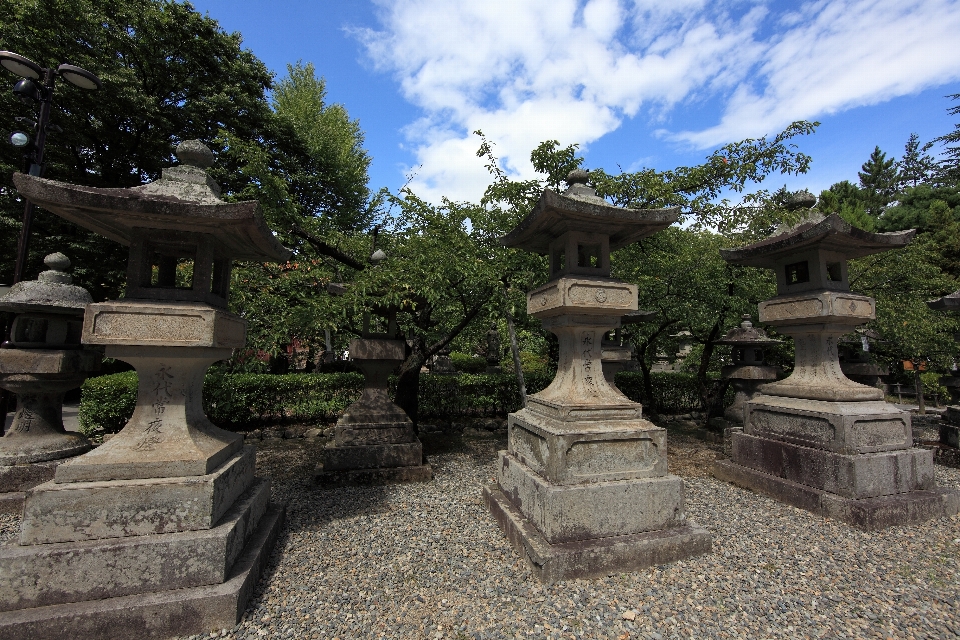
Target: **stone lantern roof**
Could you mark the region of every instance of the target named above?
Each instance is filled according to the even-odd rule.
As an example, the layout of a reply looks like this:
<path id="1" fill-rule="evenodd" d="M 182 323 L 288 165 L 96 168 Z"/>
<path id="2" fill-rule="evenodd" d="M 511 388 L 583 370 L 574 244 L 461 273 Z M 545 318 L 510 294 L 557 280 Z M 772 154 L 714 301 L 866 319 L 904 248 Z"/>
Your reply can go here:
<path id="1" fill-rule="evenodd" d="M 960 311 L 960 290 L 937 299 L 933 300 L 927 302 L 927 306 L 931 309 L 935 310 L 952 311 Z"/>
<path id="2" fill-rule="evenodd" d="M 60 314 L 82 316 L 86 306 L 94 301 L 86 289 L 72 284 L 72 278 L 66 271 L 70 266 L 70 261 L 64 254 L 57 252 L 46 256 L 44 262 L 48 269 L 40 274 L 36 281 L 23 281 L 13 285 L 8 294 L 0 298 L 0 310 L 17 314 L 29 313 Z"/>
<path id="3" fill-rule="evenodd" d="M 752 346 L 757 346 L 761 347 L 779 344 L 780 340 L 769 338 L 763 330 L 752 325 L 752 317 L 749 313 L 742 316 L 743 323 L 731 329 L 720 339 L 714 341 L 715 344 L 747 347 Z"/>
<path id="4" fill-rule="evenodd" d="M 719 249 L 723 259 L 732 264 L 770 268 L 776 268 L 779 260 L 807 250 L 817 249 L 830 252 L 848 260 L 906 246 L 916 234 L 916 230 L 910 230 L 886 233 L 871 233 L 854 227 L 835 214 L 818 219 L 809 219 L 797 225 L 763 240 L 746 246 L 732 249 Z"/>
<path id="5" fill-rule="evenodd" d="M 609 250 L 616 250 L 653 234 L 676 222 L 679 216 L 679 209 L 628 209 L 614 206 L 595 194 L 595 190 L 587 185 L 588 172 L 581 170 L 571 171 L 567 178 L 568 188 L 562 195 L 546 188 L 534 208 L 516 228 L 500 240 L 505 246 L 518 248 L 540 254 L 547 254 L 553 240 L 570 231 L 609 236 Z"/>
<path id="6" fill-rule="evenodd" d="M 259 211 L 259 203 L 255 201 L 228 203 L 220 199 L 220 187 L 205 171 L 213 162 L 213 152 L 197 141 L 187 141 L 178 146 L 177 153 L 182 165 L 164 169 L 162 178 L 158 181 L 134 188 L 97 188 L 75 185 L 18 173 L 13 176 L 14 183 L 20 193 L 35 204 L 96 233 L 127 246 L 134 244 L 139 231 L 146 230 L 156 239 L 162 241 L 164 236 L 193 232 L 212 236 L 226 256 L 233 260 L 285 261 L 292 253 L 281 245 L 267 227 Z"/>
<path id="7" fill-rule="evenodd" d="M 622 315 L 620 320 L 621 325 L 636 324 L 640 324 L 653 321 L 658 314 L 658 312 L 653 310 L 638 310 Z"/>

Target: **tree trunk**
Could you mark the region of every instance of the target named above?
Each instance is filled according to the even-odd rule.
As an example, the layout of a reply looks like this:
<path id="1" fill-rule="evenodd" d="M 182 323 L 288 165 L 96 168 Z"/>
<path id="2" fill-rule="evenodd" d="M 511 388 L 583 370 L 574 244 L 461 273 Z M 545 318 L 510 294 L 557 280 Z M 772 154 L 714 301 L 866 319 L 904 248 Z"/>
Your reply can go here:
<path id="1" fill-rule="evenodd" d="M 516 374 L 519 386 L 519 390 L 522 403 L 522 407 L 526 407 L 527 401 L 525 384 L 516 336 L 513 316 L 505 302 L 503 307 L 503 311 L 507 321 L 511 346 L 511 350 Z"/>
<path id="2" fill-rule="evenodd" d="M 711 384 L 707 377 L 710 360 L 715 349 L 714 341 L 719 334 L 722 326 L 719 320 L 713 326 L 705 342 L 697 373 L 697 378 L 701 402 L 705 413 L 704 426 L 709 426 L 709 421 L 717 406 L 722 403 L 722 399 L 728 384 L 715 385 Z"/>
<path id="3" fill-rule="evenodd" d="M 920 415 L 925 415 L 925 403 L 921 378 L 920 365 L 920 361 L 914 361 L 914 376 L 915 388 L 918 405 L 918 411 Z"/>
<path id="4" fill-rule="evenodd" d="M 422 337 L 416 336 L 412 340 L 413 344 L 411 352 L 401 366 L 398 379 L 395 403 L 407 413 L 414 425 L 414 429 L 418 432 L 419 379 L 421 369 L 427 359 L 425 343 Z"/>

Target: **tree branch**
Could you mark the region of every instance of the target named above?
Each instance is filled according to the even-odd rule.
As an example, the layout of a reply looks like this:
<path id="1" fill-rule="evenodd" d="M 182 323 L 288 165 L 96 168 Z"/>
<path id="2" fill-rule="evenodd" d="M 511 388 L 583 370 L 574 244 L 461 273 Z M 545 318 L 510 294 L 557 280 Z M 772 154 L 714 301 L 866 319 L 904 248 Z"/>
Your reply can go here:
<path id="1" fill-rule="evenodd" d="M 304 240 L 310 244 L 319 254 L 330 257 L 343 264 L 359 271 L 366 269 L 368 265 L 363 262 L 357 260 L 333 246 L 328 244 L 313 234 L 307 231 L 298 225 L 294 224 L 290 230 L 291 234 Z"/>

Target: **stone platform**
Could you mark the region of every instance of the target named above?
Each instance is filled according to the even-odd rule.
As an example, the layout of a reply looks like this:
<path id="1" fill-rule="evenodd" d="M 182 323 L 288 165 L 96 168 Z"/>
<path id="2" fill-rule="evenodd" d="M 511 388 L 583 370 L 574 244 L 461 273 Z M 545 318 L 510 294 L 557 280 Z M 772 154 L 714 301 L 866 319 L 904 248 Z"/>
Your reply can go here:
<path id="1" fill-rule="evenodd" d="M 938 488 L 860 499 L 852 499 L 742 466 L 728 460 L 715 462 L 712 470 L 715 477 L 818 515 L 835 519 L 863 530 L 877 530 L 892 526 L 918 524 L 933 518 L 955 515 L 960 509 L 960 494 L 954 490 Z"/>
<path id="2" fill-rule="evenodd" d="M 569 579 L 602 577 L 613 574 L 639 570 L 652 566 L 669 563 L 709 552 L 712 546 L 710 533 L 693 523 L 671 528 L 641 533 L 550 544 L 506 496 L 497 484 L 484 488 L 483 497 L 489 510 L 512 545 L 525 559 L 538 579 L 547 584 Z"/>
<path id="3" fill-rule="evenodd" d="M 26 490 L 53 479 L 56 467 L 66 459 L 26 464 L 0 466 L 0 513 L 18 513 L 22 512 Z"/>
<path id="4" fill-rule="evenodd" d="M 0 640 L 59 640 L 63 638 L 95 638 L 105 640 L 137 640 L 191 635 L 215 629 L 232 628 L 238 623 L 277 538 L 284 516 L 284 507 L 269 506 L 223 583 L 158 591 L 79 602 L 56 604 L 0 613 Z"/>

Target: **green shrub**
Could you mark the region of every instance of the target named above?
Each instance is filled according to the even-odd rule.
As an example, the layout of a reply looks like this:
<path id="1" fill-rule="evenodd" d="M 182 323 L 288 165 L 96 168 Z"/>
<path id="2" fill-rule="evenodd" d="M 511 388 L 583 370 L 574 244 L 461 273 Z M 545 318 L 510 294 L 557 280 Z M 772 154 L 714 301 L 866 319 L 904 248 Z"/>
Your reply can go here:
<path id="1" fill-rule="evenodd" d="M 697 380 L 695 374 L 663 372 L 650 372 L 651 384 L 654 397 L 650 399 L 643 397 L 643 372 L 619 372 L 616 377 L 616 386 L 633 401 L 640 402 L 659 413 L 680 413 L 698 410 L 702 408 Z"/>
<path id="2" fill-rule="evenodd" d="M 485 372 L 487 364 L 485 359 L 463 353 L 455 352 L 451 352 L 450 357 L 453 367 L 459 372 L 474 374 L 481 374 Z"/>
<path id="3" fill-rule="evenodd" d="M 334 421 L 349 404 L 358 399 L 363 387 L 363 376 L 357 373 L 311 374 L 233 374 L 216 372 L 206 376 L 203 393 L 204 409 L 209 419 L 220 427 L 229 428 L 289 420 L 318 423 Z M 419 412 L 422 419 L 451 419 L 464 416 L 502 415 L 521 408 L 517 382 L 513 373 L 493 374 L 463 374 L 455 376 L 425 375 L 420 376 Z M 88 435 L 118 432 L 132 414 L 136 404 L 137 377 L 134 371 L 88 379 L 83 385 L 79 418 L 81 432 Z M 617 386 L 632 400 L 642 402 L 660 412 L 682 412 L 700 409 L 699 393 L 695 376 L 681 373 L 651 373 L 654 395 L 652 403 L 642 398 L 642 373 L 622 371 L 617 377 Z M 527 393 L 532 394 L 544 389 L 553 379 L 553 374 L 525 373 Z M 391 382 L 391 393 L 395 392 L 395 378 Z"/>
<path id="4" fill-rule="evenodd" d="M 82 385 L 81 402 L 78 414 L 79 431 L 89 437 L 101 435 L 105 433 L 115 433 L 123 427 L 135 409 L 137 397 L 137 375 L 135 371 L 119 373 L 87 379 Z"/>

